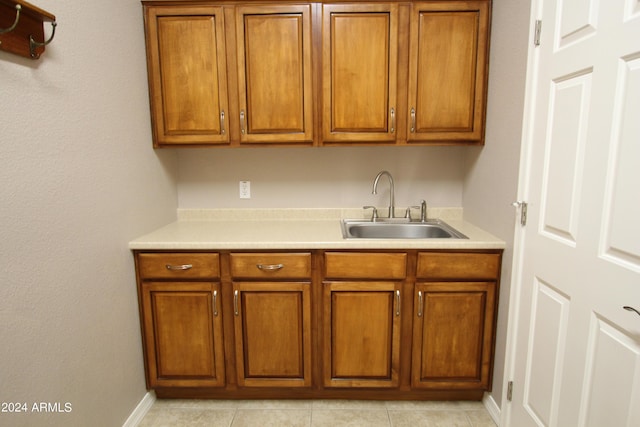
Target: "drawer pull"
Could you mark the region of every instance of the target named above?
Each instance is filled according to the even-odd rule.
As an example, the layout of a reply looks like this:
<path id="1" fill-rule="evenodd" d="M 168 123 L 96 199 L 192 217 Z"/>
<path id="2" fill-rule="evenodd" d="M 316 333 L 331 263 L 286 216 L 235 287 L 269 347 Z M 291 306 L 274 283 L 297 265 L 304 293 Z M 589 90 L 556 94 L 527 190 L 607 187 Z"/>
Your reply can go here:
<path id="1" fill-rule="evenodd" d="M 188 270 L 194 267 L 193 266 L 192 264 L 174 265 L 167 264 L 166 267 L 169 270 Z"/>
<path id="2" fill-rule="evenodd" d="M 256 267 L 261 270 L 266 271 L 275 271 L 284 268 L 284 264 L 257 264 Z"/>
<path id="3" fill-rule="evenodd" d="M 213 313 L 214 317 L 217 317 L 218 315 L 217 302 L 217 290 L 214 290 L 213 293 Z"/>
<path id="4" fill-rule="evenodd" d="M 396 290 L 396 316 L 400 316 L 401 312 L 401 297 L 400 290 Z"/>
<path id="5" fill-rule="evenodd" d="M 239 292 L 240 291 L 236 290 L 234 292 L 234 312 L 235 316 L 237 316 L 239 315 L 238 306 L 238 300 Z"/>
<path id="6" fill-rule="evenodd" d="M 423 296 L 422 291 L 419 291 L 418 294 L 418 311 L 417 315 L 418 317 L 422 317 L 423 313 Z"/>

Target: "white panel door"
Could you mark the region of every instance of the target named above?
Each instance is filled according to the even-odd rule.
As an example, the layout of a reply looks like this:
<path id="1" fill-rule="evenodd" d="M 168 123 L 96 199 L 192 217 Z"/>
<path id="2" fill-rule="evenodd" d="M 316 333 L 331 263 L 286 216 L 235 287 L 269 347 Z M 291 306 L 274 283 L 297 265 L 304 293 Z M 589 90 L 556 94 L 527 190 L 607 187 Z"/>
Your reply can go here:
<path id="1" fill-rule="evenodd" d="M 542 20 L 541 44 L 530 52 L 520 194 L 528 204 L 528 224 L 517 232 L 512 312 L 510 328 L 510 378 L 514 383 L 511 403 L 506 403 L 501 425 L 522 427 L 535 426 L 640 426 L 640 316 L 627 306 L 640 310 L 640 0 L 533 0 L 532 19 Z"/>

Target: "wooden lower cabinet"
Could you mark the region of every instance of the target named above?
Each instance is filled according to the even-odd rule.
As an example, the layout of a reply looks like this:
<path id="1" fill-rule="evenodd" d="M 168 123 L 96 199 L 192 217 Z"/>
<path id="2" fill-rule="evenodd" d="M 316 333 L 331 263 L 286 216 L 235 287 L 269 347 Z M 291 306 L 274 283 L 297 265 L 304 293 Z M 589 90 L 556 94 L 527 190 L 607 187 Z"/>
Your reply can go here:
<path id="1" fill-rule="evenodd" d="M 220 284 L 216 283 L 202 282 L 147 282 L 142 285 L 143 326 L 147 364 L 147 379 L 149 388 L 162 387 L 219 387 L 225 385 L 224 347 L 221 314 L 219 307 Z"/>
<path id="2" fill-rule="evenodd" d="M 311 350 L 312 337 L 311 322 L 311 252 L 289 253 L 231 253 L 229 257 L 230 275 L 232 279 L 236 367 L 238 387 L 310 387 L 312 383 L 312 364 L 314 357 Z"/>
<path id="3" fill-rule="evenodd" d="M 397 387 L 399 382 L 400 328 L 400 286 L 393 282 L 326 282 L 323 286 L 323 349 L 324 370 L 323 383 L 325 387 Z"/>
<path id="4" fill-rule="evenodd" d="M 244 282 L 233 284 L 234 294 L 234 321 L 237 377 L 239 386 L 254 387 L 311 387 L 311 365 L 313 357 L 311 350 L 311 313 L 310 284 L 302 282 L 289 283 L 285 282 Z"/>
<path id="5" fill-rule="evenodd" d="M 496 282 L 438 282 L 436 283 L 418 283 L 415 287 L 415 310 L 413 326 L 412 371 L 411 384 L 413 388 L 438 389 L 488 389 L 490 382 L 495 295 Z"/>
<path id="6" fill-rule="evenodd" d="M 135 252 L 147 385 L 160 397 L 242 398 L 481 399 L 484 391 L 490 390 L 501 257 L 501 250 L 473 251 L 343 251 L 316 250 L 304 252 L 183 252 L 139 251 Z"/>
<path id="7" fill-rule="evenodd" d="M 418 253 L 416 260 L 416 283 L 414 289 L 414 302 L 411 387 L 415 389 L 463 389 L 490 390 L 497 309 L 497 296 L 501 262 L 501 252 L 460 252 L 431 251 Z"/>

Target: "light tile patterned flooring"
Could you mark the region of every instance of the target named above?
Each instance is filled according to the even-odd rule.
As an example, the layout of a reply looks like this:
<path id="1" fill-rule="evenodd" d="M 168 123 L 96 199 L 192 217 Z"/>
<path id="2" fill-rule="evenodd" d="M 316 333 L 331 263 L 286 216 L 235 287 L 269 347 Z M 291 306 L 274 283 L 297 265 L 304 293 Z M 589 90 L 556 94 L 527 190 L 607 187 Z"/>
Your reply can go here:
<path id="1" fill-rule="evenodd" d="M 450 402 L 420 401 L 365 401 L 343 400 L 157 400 L 140 423 L 139 427 L 197 426 L 218 427 L 492 427 L 496 426 L 481 402 L 454 401 Z"/>

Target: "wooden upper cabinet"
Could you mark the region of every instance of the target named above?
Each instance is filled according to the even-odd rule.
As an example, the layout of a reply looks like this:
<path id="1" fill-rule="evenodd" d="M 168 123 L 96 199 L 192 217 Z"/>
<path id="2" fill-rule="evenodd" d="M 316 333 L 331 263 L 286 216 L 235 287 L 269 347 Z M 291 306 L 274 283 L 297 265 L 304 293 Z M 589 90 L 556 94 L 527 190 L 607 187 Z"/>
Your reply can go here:
<path id="1" fill-rule="evenodd" d="M 371 4 L 326 4 L 322 6 L 322 98 L 323 112 L 322 117 L 323 143 L 342 142 L 393 142 L 396 138 L 396 97 L 398 42 L 398 4 L 373 3 Z"/>
<path id="2" fill-rule="evenodd" d="M 301 145 L 307 146 L 356 145 L 482 144 L 484 140 L 491 0 L 453 0 L 332 3 L 254 2 L 168 2 L 143 0 L 154 147 L 211 145 L 230 146 Z"/>
<path id="3" fill-rule="evenodd" d="M 145 6 L 147 56 L 154 140 L 154 146 L 228 143 L 228 102 L 223 8 L 210 6 Z"/>
<path id="4" fill-rule="evenodd" d="M 454 142 L 483 143 L 487 76 L 487 61 L 490 1 L 440 1 L 413 3 L 410 19 L 410 39 L 407 123 L 407 142 Z"/>
<path id="5" fill-rule="evenodd" d="M 311 54 L 311 14 L 309 5 L 284 5 L 280 6 L 237 6 L 236 11 L 236 29 L 238 72 L 240 143 L 283 143 L 302 142 L 310 144 L 313 142 L 312 66 Z"/>

